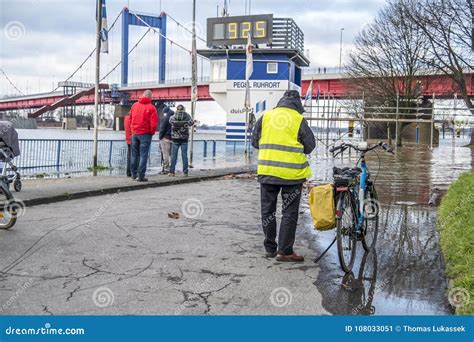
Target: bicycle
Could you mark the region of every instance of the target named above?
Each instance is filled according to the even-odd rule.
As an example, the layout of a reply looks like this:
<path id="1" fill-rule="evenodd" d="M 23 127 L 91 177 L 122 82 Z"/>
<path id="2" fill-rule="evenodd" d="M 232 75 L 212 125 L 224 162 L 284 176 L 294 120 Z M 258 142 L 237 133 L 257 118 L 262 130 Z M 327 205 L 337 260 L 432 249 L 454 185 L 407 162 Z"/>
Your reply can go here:
<path id="1" fill-rule="evenodd" d="M 347 143 L 328 149 L 335 157 L 350 148 L 360 152 L 360 157 L 355 167 L 333 168 L 334 185 L 336 192 L 336 238 L 338 251 L 338 255 L 341 267 L 346 273 L 351 271 L 355 260 L 357 241 L 361 241 L 365 251 L 371 251 L 376 243 L 378 233 L 378 218 L 379 210 L 377 193 L 375 187 L 375 182 L 371 180 L 367 164 L 365 158 L 366 153 L 378 148 L 382 148 L 389 153 L 394 154 L 392 148 L 386 143 L 380 142 L 370 147 L 366 142 L 360 142 L 357 146 Z M 356 166 L 360 163 L 360 167 Z"/>
<path id="2" fill-rule="evenodd" d="M 16 201 L 10 190 L 9 184 L 13 182 L 15 191 L 21 191 L 21 185 L 20 176 L 15 165 L 12 162 L 9 151 L 3 150 L 6 148 L 4 143 L 0 141 L 0 161 L 4 163 L 2 167 L 2 171 L 0 174 L 0 229 L 9 229 L 15 225 L 18 216 L 18 212 L 22 210 L 22 206 L 21 202 Z M 7 169 L 8 165 L 14 173 L 13 176 L 7 174 Z"/>
<path id="3" fill-rule="evenodd" d="M 15 200 L 12 194 L 9 189 L 7 181 L 4 177 L 1 177 L 0 182 L 0 229 L 9 229 L 14 226 L 17 220 L 18 210 L 21 205 Z"/>

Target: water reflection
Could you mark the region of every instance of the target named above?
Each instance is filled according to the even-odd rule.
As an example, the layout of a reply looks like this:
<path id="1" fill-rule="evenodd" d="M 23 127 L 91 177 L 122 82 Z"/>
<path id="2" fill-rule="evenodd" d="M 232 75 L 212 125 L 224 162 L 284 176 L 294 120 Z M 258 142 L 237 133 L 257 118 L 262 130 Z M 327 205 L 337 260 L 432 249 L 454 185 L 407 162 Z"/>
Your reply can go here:
<path id="1" fill-rule="evenodd" d="M 345 275 L 339 265 L 336 247 L 333 247 L 325 257 L 318 262 L 322 269 L 315 284 L 323 296 L 323 306 L 332 313 L 349 315 L 392 314 L 404 315 L 409 314 L 448 314 L 453 313 L 445 297 L 447 282 L 444 271 L 444 263 L 439 246 L 439 239 L 436 229 L 436 208 L 428 206 L 430 195 L 436 187 L 444 191 L 462 172 L 471 171 L 472 165 L 472 152 L 470 148 L 462 147 L 460 141 L 442 140 L 440 146 L 431 150 L 425 147 L 415 146 L 401 148 L 395 157 L 383 153 L 367 156 L 369 167 L 375 179 L 381 205 L 379 224 L 379 236 L 376 253 L 364 254 L 360 243 L 353 272 Z M 334 160 L 321 150 L 317 159 L 313 159 L 313 172 L 317 181 L 330 182 L 332 166 L 353 165 L 357 162 L 357 156 L 353 155 Z M 317 254 L 322 252 L 330 243 L 335 235 L 335 231 L 323 232 L 313 232 L 310 220 L 305 222 L 307 234 Z M 378 171 L 378 157 L 382 162 Z"/>
<path id="2" fill-rule="evenodd" d="M 355 315 L 373 315 L 376 309 L 373 303 L 374 295 L 376 287 L 377 275 L 377 253 L 375 249 L 370 252 L 365 252 L 361 260 L 357 277 L 357 279 L 353 272 L 350 272 L 344 275 L 342 281 L 342 286 L 348 293 L 348 301 L 350 312 Z"/>

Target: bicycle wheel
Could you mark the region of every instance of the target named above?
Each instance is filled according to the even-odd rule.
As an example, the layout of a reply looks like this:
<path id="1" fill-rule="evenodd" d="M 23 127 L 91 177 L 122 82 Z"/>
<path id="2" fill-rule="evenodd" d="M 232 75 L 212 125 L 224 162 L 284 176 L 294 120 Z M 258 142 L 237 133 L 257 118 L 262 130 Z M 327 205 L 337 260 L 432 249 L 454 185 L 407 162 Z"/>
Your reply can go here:
<path id="1" fill-rule="evenodd" d="M 357 239 L 355 232 L 355 227 L 356 217 L 350 193 L 346 191 L 340 194 L 339 200 L 337 206 L 338 213 L 337 222 L 337 240 L 338 254 L 341 267 L 346 273 L 351 271 L 354 263 L 356 251 Z"/>
<path id="2" fill-rule="evenodd" d="M 10 191 L 5 183 L 0 181 L 0 229 L 8 229 L 12 227 L 16 223 L 17 219 L 17 215 L 18 205 L 15 201 Z"/>
<path id="3" fill-rule="evenodd" d="M 372 185 L 367 188 L 366 199 L 364 203 L 364 218 L 363 233 L 362 244 L 365 251 L 369 251 L 375 246 L 377 239 L 378 234 L 379 218 L 379 204 L 377 194 L 374 186 Z"/>

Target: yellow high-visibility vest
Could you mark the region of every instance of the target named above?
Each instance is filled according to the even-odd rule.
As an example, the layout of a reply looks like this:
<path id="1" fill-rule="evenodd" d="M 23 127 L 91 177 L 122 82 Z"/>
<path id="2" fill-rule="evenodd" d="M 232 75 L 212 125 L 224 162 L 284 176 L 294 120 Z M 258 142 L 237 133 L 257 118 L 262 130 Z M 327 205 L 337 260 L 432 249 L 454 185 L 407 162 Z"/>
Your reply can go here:
<path id="1" fill-rule="evenodd" d="M 259 142 L 258 165 L 257 174 L 271 176 L 289 180 L 297 180 L 307 178 L 311 176 L 311 172 L 308 161 L 304 153 L 304 147 L 298 140 L 298 134 L 303 117 L 296 110 L 280 107 L 263 113 L 261 136 Z"/>

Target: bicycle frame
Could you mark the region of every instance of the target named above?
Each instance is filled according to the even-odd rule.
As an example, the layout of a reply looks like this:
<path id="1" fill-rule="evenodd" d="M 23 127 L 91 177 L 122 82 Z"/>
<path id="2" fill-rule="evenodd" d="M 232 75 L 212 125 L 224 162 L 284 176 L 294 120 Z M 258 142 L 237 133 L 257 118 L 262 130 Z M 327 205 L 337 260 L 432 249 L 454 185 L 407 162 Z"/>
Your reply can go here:
<path id="1" fill-rule="evenodd" d="M 351 195 L 354 207 L 355 205 L 354 211 L 356 215 L 356 231 L 357 233 L 361 232 L 364 222 L 365 217 L 364 214 L 364 205 L 365 197 L 369 175 L 368 168 L 365 159 L 365 154 L 363 153 L 360 160 L 360 167 L 362 171 L 359 176 L 359 181 L 355 187 L 341 188 L 341 191 L 348 191 Z"/>
<path id="2" fill-rule="evenodd" d="M 368 173 L 368 168 L 365 159 L 365 153 L 361 153 L 361 168 L 362 172 L 361 172 L 359 180 L 358 207 L 359 212 L 358 223 L 356 228 L 357 232 L 361 232 L 364 221 L 364 208 L 365 194 L 367 186 L 367 182 L 369 174 Z"/>

